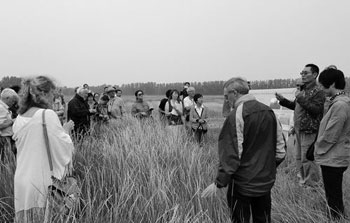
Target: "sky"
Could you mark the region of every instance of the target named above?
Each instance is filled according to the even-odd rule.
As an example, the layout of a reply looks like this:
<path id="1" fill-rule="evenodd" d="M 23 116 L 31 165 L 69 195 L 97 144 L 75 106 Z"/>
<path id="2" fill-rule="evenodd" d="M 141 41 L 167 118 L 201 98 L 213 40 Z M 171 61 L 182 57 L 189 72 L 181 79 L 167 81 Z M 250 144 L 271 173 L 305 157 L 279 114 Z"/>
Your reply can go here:
<path id="1" fill-rule="evenodd" d="M 15 76 L 24 77 L 36 75 L 47 75 L 54 78 L 58 85 L 72 87 L 87 83 L 92 86 L 105 84 L 118 85 L 139 82 L 155 82 L 159 83 L 182 82 L 197 82 L 225 80 L 235 76 L 242 76 L 250 80 L 262 80 L 280 78 L 297 78 L 306 63 L 316 63 L 321 69 L 333 63 L 348 76 L 350 69 L 349 55 L 350 51 L 350 0 L 239 0 L 50 0 L 0 0 L 0 79 L 4 76 Z"/>

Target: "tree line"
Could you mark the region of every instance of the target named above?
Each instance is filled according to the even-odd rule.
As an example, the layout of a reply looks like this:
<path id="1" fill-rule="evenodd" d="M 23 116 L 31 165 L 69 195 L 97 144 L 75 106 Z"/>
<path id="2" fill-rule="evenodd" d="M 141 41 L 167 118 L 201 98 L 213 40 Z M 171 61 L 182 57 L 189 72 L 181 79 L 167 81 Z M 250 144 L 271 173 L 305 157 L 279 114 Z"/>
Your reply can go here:
<path id="1" fill-rule="evenodd" d="M 182 90 L 184 84 L 180 82 L 174 83 L 164 83 L 148 82 L 146 83 L 132 83 L 128 84 L 116 85 L 110 84 L 117 88 L 122 90 L 124 95 L 133 95 L 136 90 L 140 89 L 144 91 L 148 95 L 164 95 L 168 89 L 175 89 Z M 297 79 L 274 79 L 272 80 L 260 80 L 250 81 L 251 89 L 267 89 L 290 88 L 295 88 Z M 196 92 L 202 93 L 206 95 L 221 95 L 223 91 L 223 86 L 226 81 L 207 81 L 205 82 L 192 82 L 191 86 L 195 87 Z M 10 87 L 16 85 L 21 85 L 22 80 L 20 77 L 12 76 L 4 76 L 0 82 L 0 87 L 3 88 Z M 60 87 L 63 94 L 68 95 L 73 95 L 75 88 L 69 87 Z M 90 89 L 94 92 L 103 92 L 105 87 L 110 85 L 105 84 L 98 86 L 90 86 Z M 350 78 L 346 76 L 346 91 L 350 93 Z"/>

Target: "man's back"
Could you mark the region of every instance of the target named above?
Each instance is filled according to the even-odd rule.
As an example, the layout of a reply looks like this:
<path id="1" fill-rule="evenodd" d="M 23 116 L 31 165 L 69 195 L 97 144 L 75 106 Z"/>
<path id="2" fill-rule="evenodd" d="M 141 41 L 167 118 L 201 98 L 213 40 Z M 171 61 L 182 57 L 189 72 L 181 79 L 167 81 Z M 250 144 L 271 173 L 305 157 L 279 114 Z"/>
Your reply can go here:
<path id="1" fill-rule="evenodd" d="M 68 112 L 67 110 L 68 116 L 68 120 L 73 120 L 75 125 L 74 126 L 74 130 L 81 128 L 89 127 L 90 123 L 89 114 L 89 109 L 87 104 L 84 100 L 83 98 L 78 95 L 75 95 L 75 97 L 69 101 L 68 106 Z"/>
<path id="2" fill-rule="evenodd" d="M 231 171 L 236 189 L 242 194 L 248 196 L 260 196 L 270 191 L 274 183 L 276 174 L 276 148 L 278 148 L 277 141 L 281 142 L 282 133 L 273 111 L 267 106 L 257 101 L 249 95 L 242 97 L 242 101 L 229 115 L 225 122 L 219 137 L 219 148 L 220 160 L 224 160 L 220 166 L 219 175 L 217 179 L 219 183 L 230 183 L 231 179 L 230 173 Z M 284 144 L 279 146 L 284 148 Z M 283 160 L 284 154 L 281 156 Z"/>

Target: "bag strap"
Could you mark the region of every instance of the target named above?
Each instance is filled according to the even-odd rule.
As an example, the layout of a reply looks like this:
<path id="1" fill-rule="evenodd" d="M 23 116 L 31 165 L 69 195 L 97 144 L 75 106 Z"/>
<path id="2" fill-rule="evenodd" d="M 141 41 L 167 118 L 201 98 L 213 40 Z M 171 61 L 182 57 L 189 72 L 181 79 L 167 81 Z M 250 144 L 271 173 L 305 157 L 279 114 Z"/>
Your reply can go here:
<path id="1" fill-rule="evenodd" d="M 45 142 L 47 152 L 49 163 L 51 173 L 53 176 L 53 169 L 52 158 L 50 149 L 50 145 L 48 136 L 47 127 L 45 119 L 45 113 L 46 109 L 44 109 L 42 113 L 42 119 L 43 131 Z"/>

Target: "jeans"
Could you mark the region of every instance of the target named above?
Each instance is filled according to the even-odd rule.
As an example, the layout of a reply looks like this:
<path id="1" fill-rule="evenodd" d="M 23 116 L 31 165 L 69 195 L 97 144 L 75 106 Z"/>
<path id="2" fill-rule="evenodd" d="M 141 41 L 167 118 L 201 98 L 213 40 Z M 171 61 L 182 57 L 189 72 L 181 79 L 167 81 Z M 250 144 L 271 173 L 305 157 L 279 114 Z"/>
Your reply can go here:
<path id="1" fill-rule="evenodd" d="M 252 214 L 253 223 L 271 223 L 271 194 L 270 190 L 267 194 L 257 197 L 253 197 L 245 196 L 234 190 L 234 188 L 232 192 L 232 186 L 230 185 L 227 193 L 227 197 L 228 205 L 230 209 L 232 222 L 237 223 L 250 223 L 250 217 Z"/>
<path id="2" fill-rule="evenodd" d="M 334 218 L 340 218 L 343 214 L 344 216 L 344 210 L 343 197 L 342 188 L 343 174 L 347 168 L 348 167 L 338 167 L 322 166 L 321 164 L 322 175 L 325 191 L 327 201 L 330 211 L 331 216 Z"/>

